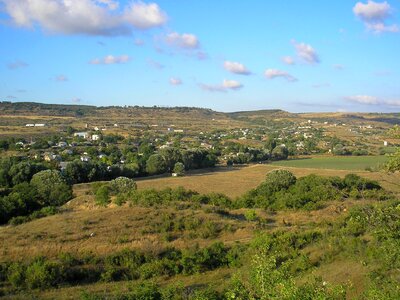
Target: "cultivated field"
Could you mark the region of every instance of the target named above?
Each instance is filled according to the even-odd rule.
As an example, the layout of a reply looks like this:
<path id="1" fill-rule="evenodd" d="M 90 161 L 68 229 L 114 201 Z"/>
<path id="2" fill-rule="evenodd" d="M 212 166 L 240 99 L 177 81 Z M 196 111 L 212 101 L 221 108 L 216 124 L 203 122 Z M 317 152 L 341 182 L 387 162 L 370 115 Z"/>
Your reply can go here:
<path id="1" fill-rule="evenodd" d="M 303 168 L 326 169 L 344 170 L 359 171 L 363 171 L 367 169 L 373 169 L 378 167 L 383 164 L 387 161 L 388 157 L 384 156 L 324 156 L 322 157 L 309 157 L 305 158 L 293 159 L 282 161 L 273 162 L 272 164 L 277 166 L 288 167 Z"/>

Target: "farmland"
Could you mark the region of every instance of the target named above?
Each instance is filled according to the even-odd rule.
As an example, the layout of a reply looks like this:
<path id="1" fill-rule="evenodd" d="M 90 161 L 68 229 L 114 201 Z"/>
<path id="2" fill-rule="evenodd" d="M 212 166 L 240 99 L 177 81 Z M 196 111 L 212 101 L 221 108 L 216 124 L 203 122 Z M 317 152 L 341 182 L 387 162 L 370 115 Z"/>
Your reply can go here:
<path id="1" fill-rule="evenodd" d="M 312 157 L 287 160 L 288 161 L 273 162 L 272 164 L 277 166 L 301 168 L 322 169 L 348 170 L 357 171 L 369 169 L 377 169 L 387 161 L 387 157 L 383 156 L 364 156 L 342 157 L 334 157 Z"/>
<path id="2" fill-rule="evenodd" d="M 42 106 L 37 104 L 7 105 L 2 106 L 4 117 L 1 124 L 1 218 L 0 295 L 12 298 L 102 299 L 131 297 L 135 300 L 143 291 L 161 294 L 190 295 L 188 299 L 222 299 L 231 290 L 237 275 L 246 286 L 238 289 L 250 294 L 257 290 L 258 284 L 253 281 L 257 266 L 253 262 L 262 253 L 269 253 L 259 262 L 278 272 L 284 285 L 300 293 L 320 293 L 342 299 L 367 299 L 365 295 L 376 291 L 370 277 L 378 271 L 387 276 L 395 276 L 396 270 L 375 254 L 389 246 L 387 261 L 392 259 L 393 243 L 381 244 L 382 233 L 376 233 L 377 228 L 391 228 L 390 219 L 382 219 L 381 215 L 397 216 L 396 206 L 400 192 L 400 173 L 386 170 L 386 164 L 394 154 L 400 141 L 391 124 L 385 121 L 398 117 L 390 115 L 382 122 L 379 115 L 313 114 L 293 114 L 278 110 L 225 114 L 197 108 L 111 108 Z M 385 293 L 396 293 L 391 284 L 385 283 Z M 320 279 L 328 282 L 328 287 L 320 290 Z M 368 223 L 360 223 L 365 217 L 375 221 Z M 45 126 L 24 126 L 25 123 Z"/>

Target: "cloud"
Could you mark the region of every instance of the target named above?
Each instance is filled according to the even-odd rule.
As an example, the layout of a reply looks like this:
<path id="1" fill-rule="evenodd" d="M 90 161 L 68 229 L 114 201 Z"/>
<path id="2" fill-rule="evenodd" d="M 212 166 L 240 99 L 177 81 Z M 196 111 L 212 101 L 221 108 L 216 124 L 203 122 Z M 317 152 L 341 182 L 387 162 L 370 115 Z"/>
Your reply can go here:
<path id="1" fill-rule="evenodd" d="M 186 33 L 180 34 L 176 32 L 172 32 L 172 33 L 167 34 L 166 39 L 167 44 L 174 47 L 184 49 L 197 49 L 201 46 L 200 45 L 198 38 L 193 34 Z"/>
<path id="2" fill-rule="evenodd" d="M 345 97 L 345 100 L 355 103 L 366 105 L 376 105 L 391 106 L 400 107 L 400 100 L 391 100 L 379 99 L 378 97 L 366 95 L 355 95 L 357 96 L 353 96 Z"/>
<path id="3" fill-rule="evenodd" d="M 156 3 L 151 3 L 147 4 L 141 1 L 139 2 L 133 2 L 130 6 L 126 8 L 124 15 L 125 20 L 132 25 L 137 28 L 142 29 L 148 29 L 154 27 L 158 27 L 164 25 L 167 21 L 168 17 L 160 8 Z"/>
<path id="4" fill-rule="evenodd" d="M 144 45 L 144 41 L 141 39 L 136 39 L 135 38 L 134 43 L 137 47 L 138 45 L 139 47 Z"/>
<path id="5" fill-rule="evenodd" d="M 110 0 L 28 0 L 0 0 L 4 5 L 4 10 L 10 17 L 13 23 L 19 27 L 30 28 L 41 27 L 45 32 L 70 35 L 75 34 L 107 36 L 130 35 L 134 29 L 143 30 L 164 25 L 167 21 L 167 15 L 162 11 L 158 5 L 154 3 L 134 2 L 121 9 L 119 7 L 119 2 Z"/>
<path id="6" fill-rule="evenodd" d="M 344 98 L 347 100 L 351 102 L 353 102 L 361 104 L 365 104 L 374 105 L 379 104 L 379 101 L 377 97 L 365 95 L 357 95 L 355 96 L 351 96 Z"/>
<path id="7" fill-rule="evenodd" d="M 357 2 L 353 9 L 354 14 L 361 19 L 366 22 L 381 22 L 383 21 L 390 16 L 391 7 L 390 6 L 386 1 L 381 3 L 379 3 L 372 1 L 368 0 L 367 4 L 365 4 L 361 2 Z"/>
<path id="8" fill-rule="evenodd" d="M 286 56 L 282 58 L 282 60 L 285 64 L 290 65 L 294 65 L 295 63 L 295 61 L 293 57 L 289 56 Z"/>
<path id="9" fill-rule="evenodd" d="M 202 84 L 204 83 L 199 84 L 200 88 L 206 91 L 213 92 L 226 92 L 229 90 L 238 90 L 242 88 L 244 86 L 239 82 L 234 80 L 230 80 L 224 79 L 222 83 L 223 84 L 216 85 Z"/>
<path id="10" fill-rule="evenodd" d="M 126 63 L 130 61 L 130 57 L 128 55 L 124 55 L 118 56 L 109 55 L 105 57 L 100 59 L 98 58 L 92 60 L 88 63 L 95 65 L 99 65 L 103 64 L 107 65 L 112 64 L 121 64 Z"/>
<path id="11" fill-rule="evenodd" d="M 278 78 L 280 77 L 285 79 L 290 82 L 294 82 L 297 81 L 297 78 L 296 78 L 288 73 L 288 72 L 276 69 L 266 69 L 264 75 L 269 79 L 273 79 Z"/>
<path id="12" fill-rule="evenodd" d="M 322 88 L 329 87 L 332 85 L 329 83 L 320 83 L 316 84 L 313 84 L 312 87 L 315 88 Z"/>
<path id="13" fill-rule="evenodd" d="M 296 50 L 297 54 L 298 57 L 307 63 L 311 64 L 315 64 L 320 62 L 319 56 L 318 55 L 314 48 L 310 45 L 305 43 L 298 43 L 294 40 L 292 40 L 292 43 Z"/>
<path id="14" fill-rule="evenodd" d="M 227 89 L 237 90 L 243 87 L 243 86 L 240 82 L 233 80 L 228 80 L 224 79 L 223 83 L 223 87 Z"/>
<path id="15" fill-rule="evenodd" d="M 169 81 L 170 84 L 175 86 L 180 85 L 182 84 L 182 80 L 178 78 L 170 78 Z"/>
<path id="16" fill-rule="evenodd" d="M 75 103 L 81 103 L 82 101 L 82 99 L 77 97 L 74 98 L 70 100 L 72 101 L 70 102 Z"/>
<path id="17" fill-rule="evenodd" d="M 224 65 L 225 70 L 235 74 L 246 75 L 250 75 L 251 73 L 247 68 L 246 66 L 238 62 L 225 61 L 223 67 Z"/>
<path id="18" fill-rule="evenodd" d="M 344 66 L 340 64 L 335 64 L 332 66 L 335 70 L 339 70 L 339 71 L 344 69 Z"/>
<path id="19" fill-rule="evenodd" d="M 165 68 L 166 67 L 162 64 L 158 62 L 151 59 L 148 59 L 147 61 L 148 65 L 156 69 L 161 70 Z"/>
<path id="20" fill-rule="evenodd" d="M 7 64 L 7 67 L 12 70 L 14 70 L 27 67 L 30 65 L 25 62 L 18 60 L 15 61 Z"/>
<path id="21" fill-rule="evenodd" d="M 68 81 L 68 78 L 64 75 L 59 75 L 57 76 L 53 79 L 59 82 L 63 82 Z"/>
<path id="22" fill-rule="evenodd" d="M 400 30 L 397 24 L 390 25 L 386 25 L 387 19 L 391 17 L 392 9 L 390 5 L 385 1 L 380 3 L 368 0 L 366 4 L 361 2 L 357 2 L 353 8 L 353 12 L 364 24 L 367 30 L 377 34 L 385 32 L 399 32 Z"/>
<path id="23" fill-rule="evenodd" d="M 374 33 L 378 33 L 377 34 L 385 32 L 396 33 L 400 31 L 400 30 L 397 24 L 390 25 L 386 25 L 383 23 L 377 23 L 369 24 L 371 23 L 366 23 L 366 28 Z"/>

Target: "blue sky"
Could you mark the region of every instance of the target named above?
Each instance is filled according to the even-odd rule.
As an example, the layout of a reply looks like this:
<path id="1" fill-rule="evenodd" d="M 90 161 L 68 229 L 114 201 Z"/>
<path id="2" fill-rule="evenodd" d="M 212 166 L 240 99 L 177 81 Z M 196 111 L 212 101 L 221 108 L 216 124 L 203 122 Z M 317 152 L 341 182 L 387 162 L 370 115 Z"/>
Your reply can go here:
<path id="1" fill-rule="evenodd" d="M 286 1 L 255 0 L 243 1 L 195 1 L 167 0 L 154 2 L 103 0 L 0 0 L 0 101 L 29 101 L 53 103 L 98 105 L 191 106 L 211 108 L 220 111 L 230 111 L 278 108 L 294 112 L 323 111 L 351 111 L 384 112 L 400 111 L 400 8 L 400 1 L 330 1 L 326 0 Z"/>

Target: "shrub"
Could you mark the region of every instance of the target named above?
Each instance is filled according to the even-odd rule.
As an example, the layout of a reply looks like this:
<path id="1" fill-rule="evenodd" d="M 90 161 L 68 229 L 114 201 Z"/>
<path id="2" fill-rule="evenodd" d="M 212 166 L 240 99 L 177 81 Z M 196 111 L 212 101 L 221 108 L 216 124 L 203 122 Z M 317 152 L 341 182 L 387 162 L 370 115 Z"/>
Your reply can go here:
<path id="1" fill-rule="evenodd" d="M 41 288 L 41 289 L 50 287 L 55 286 L 60 278 L 60 267 L 57 263 L 47 261 L 41 258 L 39 258 L 26 268 L 26 283 L 29 288 L 33 289 L 37 288 Z"/>
<path id="2" fill-rule="evenodd" d="M 107 206 L 110 202 L 109 187 L 107 186 L 101 186 L 97 191 L 95 195 L 95 200 L 97 205 L 102 206 Z"/>

